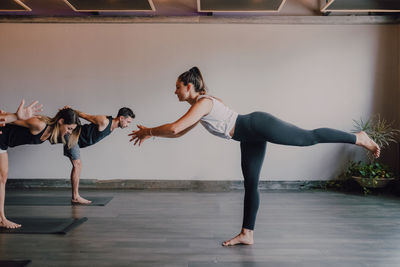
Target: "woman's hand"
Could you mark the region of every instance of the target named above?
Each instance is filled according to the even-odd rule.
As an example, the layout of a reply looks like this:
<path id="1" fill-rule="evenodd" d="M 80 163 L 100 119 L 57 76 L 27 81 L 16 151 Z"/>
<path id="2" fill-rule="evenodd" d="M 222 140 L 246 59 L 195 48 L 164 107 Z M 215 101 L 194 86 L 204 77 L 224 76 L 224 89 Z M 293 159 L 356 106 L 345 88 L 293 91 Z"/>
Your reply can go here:
<path id="1" fill-rule="evenodd" d="M 130 142 L 134 141 L 134 145 L 138 144 L 139 142 L 139 146 L 147 139 L 151 137 L 150 133 L 149 128 L 145 127 L 141 125 L 137 125 L 137 126 L 139 129 L 135 131 L 132 131 L 132 133 L 128 135 L 132 137 L 130 141 Z"/>
<path id="2" fill-rule="evenodd" d="M 25 120 L 29 119 L 33 117 L 43 110 L 43 105 L 38 103 L 38 101 L 36 101 L 32 102 L 29 106 L 25 107 L 24 108 L 25 100 L 22 100 L 21 103 L 18 108 L 16 114 L 18 120 Z"/>

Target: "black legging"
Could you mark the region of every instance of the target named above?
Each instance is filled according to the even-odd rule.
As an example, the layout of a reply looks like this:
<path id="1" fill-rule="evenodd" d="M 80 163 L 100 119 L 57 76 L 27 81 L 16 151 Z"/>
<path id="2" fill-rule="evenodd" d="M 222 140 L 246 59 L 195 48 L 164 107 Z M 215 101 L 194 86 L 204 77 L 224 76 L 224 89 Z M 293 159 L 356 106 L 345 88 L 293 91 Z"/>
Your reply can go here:
<path id="1" fill-rule="evenodd" d="M 305 130 L 281 120 L 267 113 L 261 112 L 254 112 L 246 115 L 239 115 L 236 121 L 235 129 L 233 139 L 240 142 L 241 152 L 241 163 L 244 180 L 245 191 L 243 223 L 242 227 L 248 229 L 253 230 L 259 205 L 259 196 L 258 187 L 259 177 L 265 154 L 266 148 L 266 142 L 284 145 L 299 146 L 308 146 L 320 143 L 347 143 L 356 144 L 356 135 L 337 130 L 328 128 L 322 128 L 311 130 Z"/>

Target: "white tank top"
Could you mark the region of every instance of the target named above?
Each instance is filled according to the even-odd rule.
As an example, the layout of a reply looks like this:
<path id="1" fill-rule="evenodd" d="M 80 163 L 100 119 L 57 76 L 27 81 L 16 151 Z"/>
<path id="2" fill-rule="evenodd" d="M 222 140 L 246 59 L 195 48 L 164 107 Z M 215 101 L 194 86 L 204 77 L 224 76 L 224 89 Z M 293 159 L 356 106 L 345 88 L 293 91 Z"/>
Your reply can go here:
<path id="1" fill-rule="evenodd" d="M 221 102 L 213 97 L 206 95 L 202 95 L 198 97 L 198 100 L 205 97 L 210 98 L 213 102 L 213 106 L 210 112 L 205 116 L 200 119 L 200 123 L 212 134 L 223 138 L 230 139 L 232 138 L 229 133 L 234 126 L 237 118 L 238 117 L 238 113 L 232 110 Z"/>

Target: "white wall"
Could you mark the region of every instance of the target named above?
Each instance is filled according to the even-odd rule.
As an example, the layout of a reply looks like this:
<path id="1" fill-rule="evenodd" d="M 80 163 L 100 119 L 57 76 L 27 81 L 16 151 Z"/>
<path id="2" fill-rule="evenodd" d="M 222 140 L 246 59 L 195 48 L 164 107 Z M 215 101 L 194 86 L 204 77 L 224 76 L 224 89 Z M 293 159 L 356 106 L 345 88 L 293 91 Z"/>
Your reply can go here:
<path id="1" fill-rule="evenodd" d="M 265 111 L 305 128 L 330 127 L 346 130 L 352 129 L 352 120 L 378 111 L 389 117 L 399 98 L 398 81 L 399 65 L 398 26 L 358 25 L 318 25 L 150 24 L 0 24 L 0 105 L 7 110 L 14 110 L 22 96 L 28 100 L 39 99 L 45 106 L 45 114 L 53 116 L 58 108 L 66 104 L 90 113 L 115 114 L 120 106 L 131 106 L 138 118 L 133 122 L 151 126 L 173 121 L 185 112 L 189 105 L 177 101 L 174 91 L 176 76 L 192 66 L 199 66 L 211 91 L 240 113 L 247 113 L 258 110 Z M 133 147 L 128 141 L 129 130 L 120 130 L 96 145 L 81 150 L 84 167 L 82 178 L 110 179 L 241 179 L 239 144 L 212 136 L 200 126 L 182 138 L 149 140 L 141 147 Z M 328 179 L 340 172 L 347 160 L 362 150 L 350 145 L 327 144 L 304 148 L 269 145 L 261 176 L 265 180 L 299 180 Z M 65 178 L 69 176 L 70 163 L 62 154 L 62 145 L 43 144 L 39 146 L 22 146 L 10 150 L 10 178 Z M 393 106 L 385 109 L 385 103 Z"/>

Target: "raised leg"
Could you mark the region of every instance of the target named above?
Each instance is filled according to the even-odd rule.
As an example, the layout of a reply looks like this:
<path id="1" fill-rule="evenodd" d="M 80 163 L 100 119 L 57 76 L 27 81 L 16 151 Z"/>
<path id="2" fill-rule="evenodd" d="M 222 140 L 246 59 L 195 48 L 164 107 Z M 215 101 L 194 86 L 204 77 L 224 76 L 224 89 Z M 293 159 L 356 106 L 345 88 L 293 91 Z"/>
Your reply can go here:
<path id="1" fill-rule="evenodd" d="M 252 117 L 253 130 L 258 136 L 266 141 L 271 142 L 276 144 L 296 146 L 308 146 L 320 143 L 347 143 L 356 144 L 356 135 L 342 131 L 330 128 L 320 128 L 312 130 L 306 130 L 281 120 L 268 113 L 260 112 L 255 112 Z"/>

